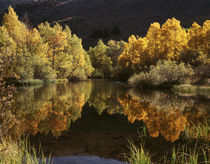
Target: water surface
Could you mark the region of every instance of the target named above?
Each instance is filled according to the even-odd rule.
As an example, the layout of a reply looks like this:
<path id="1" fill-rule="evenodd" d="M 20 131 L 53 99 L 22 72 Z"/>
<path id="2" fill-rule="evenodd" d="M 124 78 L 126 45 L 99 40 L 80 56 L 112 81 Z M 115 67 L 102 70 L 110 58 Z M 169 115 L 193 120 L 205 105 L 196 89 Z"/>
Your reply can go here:
<path id="1" fill-rule="evenodd" d="M 90 81 L 35 87 L 20 87 L 15 97 L 15 104 L 14 108 L 10 113 L 12 120 L 2 125 L 6 133 L 16 139 L 24 135 L 29 135 L 32 143 L 38 146 L 41 142 L 42 149 L 46 155 L 50 154 L 58 161 L 81 161 L 89 161 L 93 160 L 108 163 L 113 159 L 124 161 L 126 152 L 128 152 L 128 139 L 135 141 L 139 140 L 139 135 L 146 131 L 149 144 L 147 147 L 154 155 L 171 148 L 174 143 L 178 142 L 185 128 L 192 128 L 197 124 L 209 119 L 210 103 L 208 97 L 194 96 L 187 97 L 171 93 L 155 91 L 151 92 L 147 91 L 138 92 L 128 88 L 124 84 L 103 80 L 88 80 Z M 118 162 L 113 160 L 111 163 Z M 104 158 L 109 159 L 107 162 Z"/>

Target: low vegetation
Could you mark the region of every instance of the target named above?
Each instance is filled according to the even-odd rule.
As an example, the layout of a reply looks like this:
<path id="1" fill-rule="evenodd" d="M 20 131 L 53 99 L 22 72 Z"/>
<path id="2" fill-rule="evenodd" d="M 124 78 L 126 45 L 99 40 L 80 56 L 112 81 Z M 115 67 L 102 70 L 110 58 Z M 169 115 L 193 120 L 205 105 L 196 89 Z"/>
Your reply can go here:
<path id="1" fill-rule="evenodd" d="M 30 164 L 50 164 L 52 163 L 50 159 L 50 156 L 49 158 L 45 158 L 44 155 L 40 155 L 42 156 L 40 157 L 37 156 L 37 151 L 35 148 L 31 147 L 27 140 L 23 141 L 15 142 L 10 139 L 1 139 L 0 144 L 0 163 L 3 164 L 23 164 L 21 163 Z"/>
<path id="2" fill-rule="evenodd" d="M 144 135 L 140 135 L 140 145 L 142 146 L 138 146 L 132 142 L 129 141 L 129 147 L 128 161 L 132 164 L 145 164 L 158 163 L 169 164 L 167 163 L 176 164 L 183 164 L 181 163 L 192 164 L 202 163 L 206 164 L 209 163 L 209 153 L 208 153 L 210 148 L 208 142 L 209 144 L 209 136 L 210 128 L 208 123 L 204 123 L 206 124 L 199 124 L 194 126 L 194 128 L 186 128 L 178 142 L 173 144 L 173 147 L 169 150 L 164 151 L 164 154 L 160 154 L 156 153 L 159 155 L 154 154 L 154 155 L 147 153 L 145 153 L 145 145 L 147 141 L 145 134 L 147 133 L 143 132 L 142 132 Z"/>
<path id="3" fill-rule="evenodd" d="M 157 66 L 150 66 L 150 68 L 148 72 L 142 72 L 138 74 L 135 74 L 129 78 L 128 83 L 133 87 L 137 88 L 154 87 L 171 87 L 176 84 L 176 85 L 184 83 L 186 80 L 190 78 L 194 74 L 193 69 L 188 65 L 183 64 L 185 63 L 176 64 L 178 63 L 174 61 L 165 60 L 161 61 L 157 61 L 159 62 L 155 65 Z"/>
<path id="4" fill-rule="evenodd" d="M 201 139 L 207 142 L 210 140 L 210 135 L 209 137 L 210 131 L 210 126 L 208 122 L 207 121 L 204 123 L 199 123 L 190 128 L 189 127 L 185 128 L 183 135 L 184 138 L 190 140 L 194 139 L 201 140 Z"/>
<path id="5" fill-rule="evenodd" d="M 140 149 L 134 144 L 132 142 L 128 143 L 130 144 L 129 147 L 130 152 L 128 160 L 130 164 L 151 164 L 151 160 L 148 154 L 146 154 L 142 146 L 141 145 Z"/>

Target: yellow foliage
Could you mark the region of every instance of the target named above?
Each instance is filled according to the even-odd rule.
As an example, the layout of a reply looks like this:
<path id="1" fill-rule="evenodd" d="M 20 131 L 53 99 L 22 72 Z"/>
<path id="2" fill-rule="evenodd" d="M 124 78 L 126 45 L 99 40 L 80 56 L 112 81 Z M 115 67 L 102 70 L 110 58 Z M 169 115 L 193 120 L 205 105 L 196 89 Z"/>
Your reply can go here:
<path id="1" fill-rule="evenodd" d="M 180 54 L 184 51 L 187 45 L 187 34 L 185 30 L 181 28 L 180 21 L 179 21 L 174 18 L 170 19 L 168 19 L 163 25 L 161 29 L 161 36 L 160 40 L 162 44 L 161 44 L 160 48 L 161 54 L 161 58 L 166 59 L 176 60 L 179 59 Z"/>
<path id="2" fill-rule="evenodd" d="M 130 69 L 135 70 L 137 66 L 142 65 L 140 64 L 144 63 L 145 57 L 145 51 L 147 48 L 147 39 L 145 38 L 138 38 L 138 39 L 133 35 L 130 37 L 129 38 L 128 43 L 125 44 L 124 50 L 120 56 L 119 56 L 118 60 L 119 64 L 128 68 L 132 68 Z"/>
<path id="3" fill-rule="evenodd" d="M 188 45 L 190 50 L 197 51 L 195 50 L 199 51 L 203 51 L 205 48 L 203 43 L 204 43 L 205 32 L 204 31 L 202 27 L 195 22 L 191 25 L 193 26 L 188 30 Z"/>
<path id="4" fill-rule="evenodd" d="M 160 47 L 161 43 L 160 39 L 161 31 L 160 24 L 156 22 L 155 22 L 151 24 L 149 29 L 148 29 L 146 37 L 148 41 L 147 53 L 149 60 L 150 58 L 151 63 L 154 63 L 155 60 L 159 60 L 157 59 L 161 57 L 159 56 L 160 52 Z"/>
<path id="5" fill-rule="evenodd" d="M 18 45 L 23 43 L 26 38 L 26 34 L 28 33 L 28 29 L 27 29 L 26 25 L 18 20 L 18 17 L 13 8 L 10 6 L 8 9 L 8 13 L 5 14 L 3 18 L 3 23 L 2 21 L 3 26 L 5 26 L 8 31 L 10 35 L 13 39 Z"/>
<path id="6" fill-rule="evenodd" d="M 204 52 L 208 54 L 209 55 L 210 55 L 210 24 L 210 20 L 206 20 L 203 25 L 203 31 L 205 32 L 204 41 L 205 47 L 204 45 L 205 49 Z M 208 55 L 208 60 L 210 57 L 210 56 L 209 57 Z"/>
<path id="7" fill-rule="evenodd" d="M 125 45 L 124 50 L 118 58 L 118 64 L 123 67 L 128 68 L 136 73 L 140 67 L 143 68 L 146 66 L 155 65 L 157 61 L 162 59 L 175 60 L 179 61 L 183 59 L 182 57 L 190 54 L 187 53 L 194 52 L 203 53 L 209 60 L 210 48 L 210 20 L 205 21 L 202 27 L 196 23 L 193 23 L 192 27 L 187 31 L 181 27 L 180 23 L 177 19 L 173 18 L 167 20 L 161 27 L 159 23 L 155 22 L 151 24 L 149 29 L 148 29 L 146 37 L 142 38 L 137 38 L 133 35 L 129 37 L 128 41 Z M 187 59 L 190 61 L 193 57 Z M 203 56 L 199 57 L 203 59 Z"/>

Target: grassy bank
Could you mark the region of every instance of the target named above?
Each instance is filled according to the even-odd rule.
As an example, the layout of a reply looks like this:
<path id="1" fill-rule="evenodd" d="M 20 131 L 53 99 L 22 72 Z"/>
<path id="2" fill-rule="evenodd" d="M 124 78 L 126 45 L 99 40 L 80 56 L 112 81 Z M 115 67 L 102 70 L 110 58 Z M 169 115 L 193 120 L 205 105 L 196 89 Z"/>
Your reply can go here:
<path id="1" fill-rule="evenodd" d="M 55 79 L 49 80 L 34 79 L 27 79 L 25 80 L 21 80 L 9 81 L 9 84 L 13 84 L 17 86 L 36 86 L 45 84 L 56 83 L 56 80 Z"/>
<path id="2" fill-rule="evenodd" d="M 178 85 L 174 86 L 172 90 L 179 93 L 188 94 L 195 94 L 206 95 L 210 95 L 210 86 L 201 86 L 195 85 L 186 84 L 182 85 Z"/>
<path id="3" fill-rule="evenodd" d="M 68 83 L 68 79 L 56 79 L 56 84 L 63 84 Z"/>
<path id="4" fill-rule="evenodd" d="M 41 157 L 38 157 L 37 150 L 36 152 L 35 148 L 31 147 L 29 143 L 25 140 L 17 142 L 15 142 L 10 139 L 1 139 L 0 144 L 0 163 L 3 164 L 51 164 L 52 162 L 46 159 L 42 153 Z"/>

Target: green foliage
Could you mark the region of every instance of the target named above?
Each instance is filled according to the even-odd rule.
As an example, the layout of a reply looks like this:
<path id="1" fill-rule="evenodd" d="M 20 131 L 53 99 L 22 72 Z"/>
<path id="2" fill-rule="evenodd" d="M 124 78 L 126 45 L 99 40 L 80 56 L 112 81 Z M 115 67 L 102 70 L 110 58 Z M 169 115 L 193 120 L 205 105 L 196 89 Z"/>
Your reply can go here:
<path id="1" fill-rule="evenodd" d="M 101 72 L 100 71 L 100 70 L 95 69 L 94 74 L 93 73 L 92 78 L 104 78 L 104 74 Z"/>
<path id="2" fill-rule="evenodd" d="M 19 74 L 20 79 L 29 79 L 33 78 L 34 72 L 34 67 L 33 69 L 34 65 L 34 59 L 31 53 L 25 52 L 27 53 L 17 54 L 16 58 L 16 62 L 15 65 L 16 63 L 15 71 L 18 76 Z"/>
<path id="3" fill-rule="evenodd" d="M 90 49 L 88 53 L 89 53 L 89 54 L 94 68 L 98 70 L 104 74 L 104 76 L 110 76 L 112 72 L 113 68 L 113 63 L 111 59 L 112 58 L 107 55 L 107 51 L 108 47 L 104 44 L 102 40 L 99 40 L 97 45 L 95 46 L 97 47 L 91 48 Z"/>
<path id="4" fill-rule="evenodd" d="M 80 79 L 84 80 L 91 75 L 94 70 L 94 69 L 91 64 L 90 58 L 89 56 L 83 48 L 82 44 L 82 40 L 80 39 L 75 35 L 73 35 L 68 41 L 69 48 L 65 49 L 68 54 L 72 59 L 72 64 L 69 70 L 69 72 L 67 76 L 68 79 Z"/>
<path id="5" fill-rule="evenodd" d="M 117 41 L 111 40 L 105 45 L 102 40 L 99 40 L 97 45 L 93 48 L 89 48 L 91 49 L 87 52 L 90 56 L 92 63 L 94 67 L 97 71 L 94 73 L 95 75 L 99 73 L 103 75 L 101 76 L 108 77 L 116 77 L 118 73 L 116 73 L 118 69 L 119 72 L 119 64 L 118 66 L 117 61 L 119 56 L 123 51 L 125 43 L 124 41 Z"/>
<path id="6" fill-rule="evenodd" d="M 52 64 L 53 68 L 56 72 L 58 78 L 68 78 L 69 80 L 78 79 L 83 80 L 87 79 L 88 75 L 89 77 L 94 70 L 90 62 L 90 59 L 86 52 L 83 48 L 82 44 L 82 40 L 75 35 L 71 35 L 71 30 L 66 26 L 64 30 L 63 30 L 61 26 L 57 24 L 52 27 L 48 24 L 50 23 L 40 24 L 39 29 L 40 33 L 44 41 L 49 45 L 48 52 L 48 56 L 49 60 Z"/>
<path id="7" fill-rule="evenodd" d="M 107 50 L 107 57 L 108 55 L 111 59 L 114 67 L 118 64 L 117 63 L 118 58 L 122 52 L 123 52 L 124 48 L 126 42 L 122 41 L 118 41 L 110 40 L 109 42 L 108 40 L 107 47 L 108 45 Z"/>
<path id="8" fill-rule="evenodd" d="M 194 73 L 192 69 L 189 65 L 185 65 L 184 63 L 177 64 L 175 61 L 163 60 L 161 61 L 159 61 L 156 66 L 150 66 L 150 68 L 149 72 L 143 73 L 145 72 L 138 73 L 140 74 L 135 74 L 129 78 L 128 82 L 131 86 L 136 87 L 153 86 L 171 87 L 173 85 L 183 83 L 187 78 L 191 77 Z"/>
<path id="9" fill-rule="evenodd" d="M 35 79 L 39 79 L 48 80 L 55 79 L 57 75 L 56 74 L 56 73 L 51 66 L 50 62 L 46 60 L 40 60 L 40 57 L 36 57 L 35 59 L 36 63 L 34 67 L 34 74 L 33 78 Z"/>

